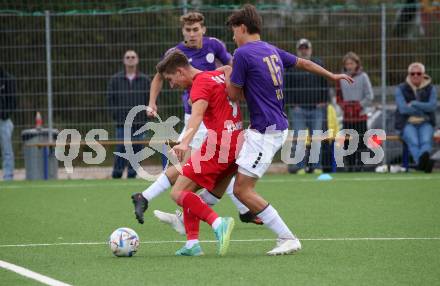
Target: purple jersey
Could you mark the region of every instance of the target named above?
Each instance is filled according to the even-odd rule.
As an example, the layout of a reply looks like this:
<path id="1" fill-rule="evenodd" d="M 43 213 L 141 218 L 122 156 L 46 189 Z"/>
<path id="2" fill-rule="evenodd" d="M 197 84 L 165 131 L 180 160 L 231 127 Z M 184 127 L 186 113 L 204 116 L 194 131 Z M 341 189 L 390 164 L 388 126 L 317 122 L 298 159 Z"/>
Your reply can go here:
<path id="1" fill-rule="evenodd" d="M 211 71 L 217 69 L 216 63 L 216 59 L 224 65 L 228 64 L 232 57 L 228 52 L 223 42 L 213 37 L 203 37 L 202 42 L 202 48 L 199 49 L 186 47 L 183 42 L 178 44 L 177 46 L 171 49 L 176 48 L 183 52 L 187 57 L 190 63 L 193 67 L 203 71 Z M 186 89 L 182 95 L 182 99 L 185 113 L 191 114 L 191 107 L 188 102 L 189 97 L 189 93 Z"/>
<path id="2" fill-rule="evenodd" d="M 233 68 L 231 76 L 231 83 L 236 86 L 243 88 L 244 93 L 250 114 L 251 128 L 255 129 L 264 134 L 266 129 L 284 130 L 288 128 L 288 124 L 287 117 L 284 111 L 283 86 L 283 77 L 284 67 L 296 66 L 297 60 L 296 56 L 263 41 L 252 41 L 236 49 L 233 59 Z"/>

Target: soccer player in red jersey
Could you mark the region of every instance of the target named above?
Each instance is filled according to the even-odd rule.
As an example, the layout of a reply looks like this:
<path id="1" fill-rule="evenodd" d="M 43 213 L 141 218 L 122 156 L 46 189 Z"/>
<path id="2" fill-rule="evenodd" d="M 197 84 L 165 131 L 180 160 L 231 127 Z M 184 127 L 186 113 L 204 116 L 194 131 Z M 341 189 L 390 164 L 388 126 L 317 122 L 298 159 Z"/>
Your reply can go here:
<path id="1" fill-rule="evenodd" d="M 182 172 L 172 189 L 171 196 L 176 203 L 183 208 L 184 222 L 187 238 L 187 244 L 177 251 L 175 255 L 196 256 L 203 254 L 198 240 L 200 219 L 211 225 L 218 241 L 217 253 L 221 256 L 225 254 L 229 245 L 230 235 L 234 225 L 234 220 L 230 218 L 219 217 L 195 192 L 203 187 L 218 197 L 222 196 L 231 179 L 237 170 L 235 158 L 239 143 L 240 134 L 242 130 L 242 124 L 240 111 L 237 105 L 229 101 L 226 93 L 225 76 L 223 71 L 208 71 L 204 72 L 191 66 L 186 56 L 178 49 L 169 53 L 157 66 L 157 70 L 170 84 L 172 88 L 176 87 L 190 89 L 190 98 L 192 105 L 192 112 L 188 122 L 186 133 L 180 143 L 173 147 L 172 151 L 177 157 L 181 161 L 189 150 L 189 146 L 202 121 L 208 129 L 208 137 L 198 151 L 194 151 L 186 164 L 182 167 Z"/>

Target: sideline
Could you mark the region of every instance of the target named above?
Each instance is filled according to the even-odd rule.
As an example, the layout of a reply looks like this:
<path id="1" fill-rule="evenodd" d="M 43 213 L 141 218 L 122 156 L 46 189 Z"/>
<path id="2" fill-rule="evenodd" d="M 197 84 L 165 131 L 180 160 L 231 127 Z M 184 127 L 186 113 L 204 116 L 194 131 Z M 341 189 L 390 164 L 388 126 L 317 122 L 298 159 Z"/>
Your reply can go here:
<path id="1" fill-rule="evenodd" d="M 42 283 L 46 285 L 55 286 L 73 286 L 43 275 L 32 271 L 28 269 L 12 264 L 2 260 L 0 260 L 0 268 L 5 268 L 3 269 L 9 270 L 16 273 L 20 275 L 37 281 Z"/>

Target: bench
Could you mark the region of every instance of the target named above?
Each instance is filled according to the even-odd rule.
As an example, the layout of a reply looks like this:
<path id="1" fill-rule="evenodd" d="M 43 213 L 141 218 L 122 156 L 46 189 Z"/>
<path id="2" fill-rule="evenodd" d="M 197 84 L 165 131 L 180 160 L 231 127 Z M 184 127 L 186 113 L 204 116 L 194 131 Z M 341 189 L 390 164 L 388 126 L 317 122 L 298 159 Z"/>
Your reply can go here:
<path id="1" fill-rule="evenodd" d="M 25 146 L 42 148 L 44 165 L 43 167 L 45 171 L 43 174 L 48 174 L 48 168 L 49 148 L 53 148 L 57 146 L 56 142 L 47 142 L 45 143 L 41 143 L 27 144 Z M 386 140 L 389 141 L 398 141 L 403 143 L 402 160 L 402 165 L 408 172 L 409 168 L 409 156 L 410 156 L 408 148 L 406 144 L 404 144 L 399 135 L 387 135 Z M 102 140 L 100 141 L 96 141 L 96 143 L 86 143 L 85 141 L 81 141 L 77 143 L 67 143 L 63 144 L 64 146 L 69 145 L 78 145 L 82 146 L 89 145 L 97 145 L 108 146 L 123 145 L 124 141 L 118 140 Z M 335 138 L 323 138 L 323 140 L 331 142 L 330 147 L 331 147 L 332 163 L 332 172 L 336 172 L 337 167 L 335 162 L 333 150 L 334 150 L 334 145 Z M 126 144 L 136 144 L 147 145 L 151 143 L 157 143 L 165 145 L 166 141 L 158 141 L 142 140 L 125 143 Z M 162 168 L 166 168 L 167 162 L 166 156 L 162 154 L 161 157 Z M 440 142 L 440 136 L 434 136 L 434 142 Z M 297 136 L 292 138 L 288 138 L 288 141 L 297 141 Z M 170 145 L 172 146 L 176 144 L 176 142 L 171 142 Z M 341 140 L 345 140 L 345 138 L 341 138 Z M 45 175 L 45 180 L 48 177 Z"/>

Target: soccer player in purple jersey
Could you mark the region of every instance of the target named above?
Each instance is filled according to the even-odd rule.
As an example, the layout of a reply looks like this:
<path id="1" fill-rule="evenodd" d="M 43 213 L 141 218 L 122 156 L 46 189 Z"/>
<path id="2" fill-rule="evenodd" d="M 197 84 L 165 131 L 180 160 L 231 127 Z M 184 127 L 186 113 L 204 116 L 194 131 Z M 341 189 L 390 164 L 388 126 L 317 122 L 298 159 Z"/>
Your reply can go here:
<path id="1" fill-rule="evenodd" d="M 231 65 L 231 56 L 227 51 L 225 45 L 218 39 L 211 37 L 205 37 L 206 29 L 204 25 L 204 16 L 197 12 L 190 12 L 180 17 L 184 41 L 169 50 L 164 55 L 175 49 L 182 51 L 187 57 L 191 65 L 195 68 L 204 71 L 210 71 L 216 69 L 218 62 L 224 65 Z M 144 213 L 148 207 L 148 203 L 173 185 L 180 174 L 174 166 L 170 166 L 165 172 L 160 175 L 156 181 L 141 193 L 136 193 L 132 195 L 132 200 L 134 205 L 136 218 L 140 224 L 144 222 Z M 180 211 L 176 211 L 176 214 L 171 214 L 157 210 L 153 212 L 160 221 L 170 224 L 178 233 L 185 234 L 182 216 Z M 228 187 L 227 193 L 239 211 L 241 221 L 261 224 L 261 221 L 244 206 L 233 194 L 233 179 Z M 157 72 L 151 83 L 150 94 L 149 108 L 147 112 L 149 116 L 153 116 L 157 111 L 156 100 L 163 86 L 163 77 Z M 189 146 L 194 149 L 199 149 L 208 134 L 206 128 L 202 123 Z M 189 97 L 189 92 L 185 90 L 182 97 L 185 113 L 185 126 L 178 141 L 182 140 L 186 130 L 187 122 L 191 113 L 191 107 L 188 101 Z M 209 205 L 215 205 L 219 200 L 218 194 L 214 194 L 204 190 L 199 195 Z M 185 156 L 184 161 L 188 159 L 191 152 L 190 149 Z"/>
<path id="2" fill-rule="evenodd" d="M 228 95 L 231 100 L 245 99 L 250 113 L 250 126 L 245 135 L 245 141 L 237 159 L 238 170 L 234 187 L 234 195 L 261 219 L 264 224 L 278 236 L 277 246 L 266 254 L 271 255 L 279 255 L 292 253 L 301 249 L 301 244 L 299 240 L 286 225 L 276 210 L 267 201 L 254 191 L 257 180 L 262 177 L 270 165 L 276 152 L 281 148 L 287 137 L 288 119 L 284 111 L 283 86 L 283 75 L 284 67 L 294 66 L 325 77 L 332 80 L 345 80 L 351 83 L 353 81 L 348 75 L 334 74 L 308 60 L 302 59 L 261 40 L 260 35 L 262 23 L 262 19 L 253 5 L 245 4 L 242 9 L 235 12 L 228 18 L 228 25 L 232 28 L 235 41 L 238 47 L 233 55 L 233 65 L 228 84 Z"/>

